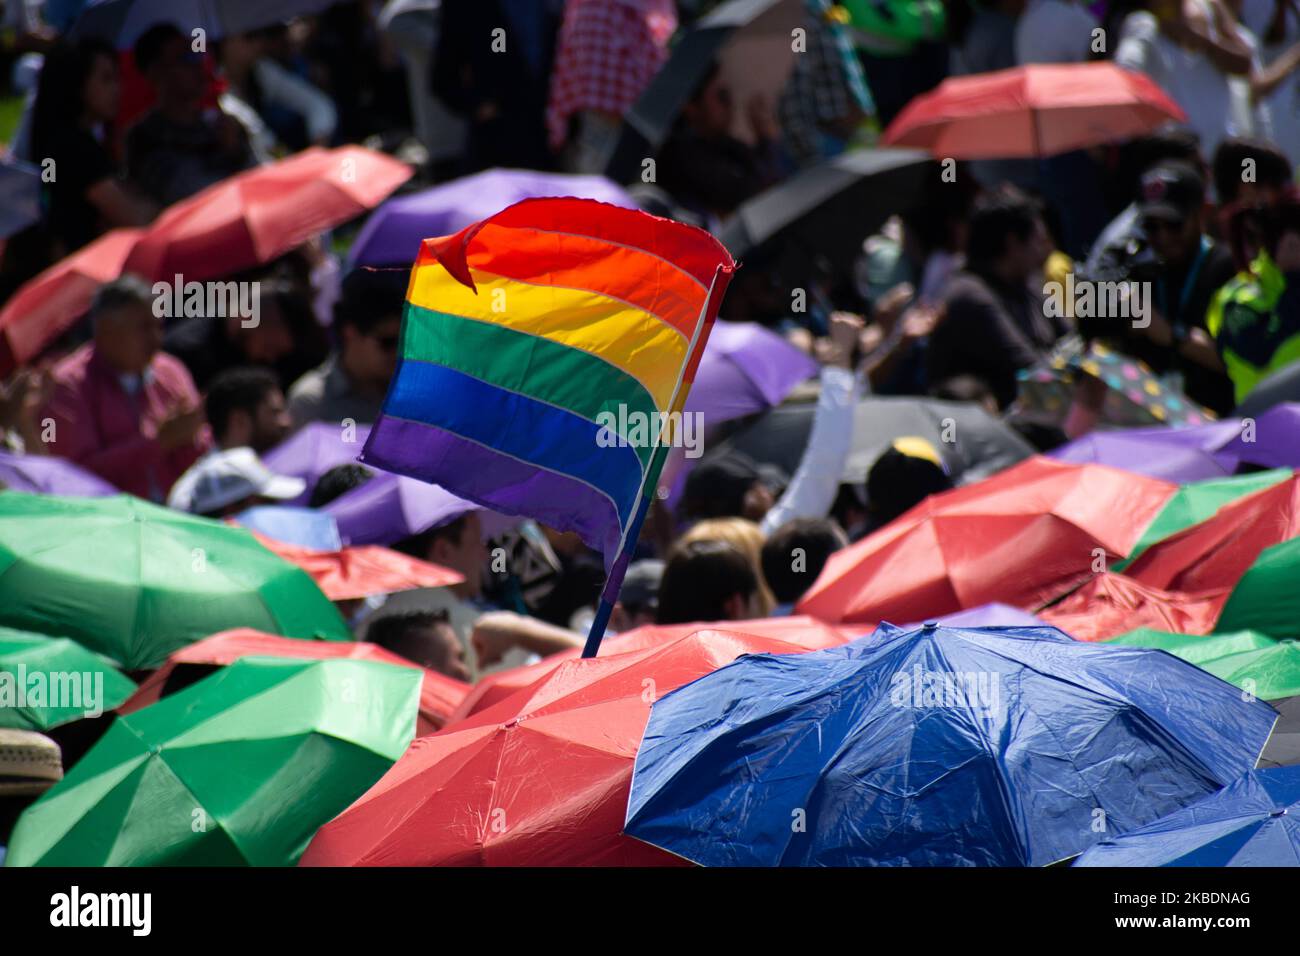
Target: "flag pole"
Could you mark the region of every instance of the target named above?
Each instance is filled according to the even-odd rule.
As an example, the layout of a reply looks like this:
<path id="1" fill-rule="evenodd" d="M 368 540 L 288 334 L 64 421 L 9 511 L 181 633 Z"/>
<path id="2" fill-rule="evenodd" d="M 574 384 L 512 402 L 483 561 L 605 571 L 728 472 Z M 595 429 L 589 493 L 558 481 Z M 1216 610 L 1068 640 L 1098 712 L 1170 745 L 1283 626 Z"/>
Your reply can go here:
<path id="1" fill-rule="evenodd" d="M 608 576 L 581 657 L 595 657 L 598 651 L 620 591 L 626 571 L 639 538 L 640 530 L 651 504 L 658 477 L 657 473 L 654 482 L 647 482 L 650 491 L 643 496 L 625 534 L 623 543 Z M 663 461 L 659 460 L 657 472 L 662 470 Z M 658 458 L 658 448 L 654 455 Z"/>
<path id="2" fill-rule="evenodd" d="M 610 570 L 581 657 L 590 658 L 597 655 L 645 519 L 654 498 L 671 443 L 663 441 L 663 434 L 672 428 L 672 413 L 682 411 L 690 385 L 706 344 L 721 301 L 733 273 L 734 267 L 719 266 L 716 270 L 697 323 L 688 356 L 676 383 L 669 405 L 669 414 L 660 430 L 656 431 L 656 441 L 650 462 L 643 476 L 637 510 L 622 534 L 617 556 Z"/>

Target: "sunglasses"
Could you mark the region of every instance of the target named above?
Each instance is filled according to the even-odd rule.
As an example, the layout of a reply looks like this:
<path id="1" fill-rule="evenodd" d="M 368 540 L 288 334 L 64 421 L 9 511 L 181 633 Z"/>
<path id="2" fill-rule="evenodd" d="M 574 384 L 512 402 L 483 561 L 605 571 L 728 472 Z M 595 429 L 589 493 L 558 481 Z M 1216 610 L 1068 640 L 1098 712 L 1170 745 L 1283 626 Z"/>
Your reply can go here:
<path id="1" fill-rule="evenodd" d="M 400 341 L 400 335 L 390 335 L 388 336 L 375 336 L 375 341 L 386 351 L 397 351 Z"/>

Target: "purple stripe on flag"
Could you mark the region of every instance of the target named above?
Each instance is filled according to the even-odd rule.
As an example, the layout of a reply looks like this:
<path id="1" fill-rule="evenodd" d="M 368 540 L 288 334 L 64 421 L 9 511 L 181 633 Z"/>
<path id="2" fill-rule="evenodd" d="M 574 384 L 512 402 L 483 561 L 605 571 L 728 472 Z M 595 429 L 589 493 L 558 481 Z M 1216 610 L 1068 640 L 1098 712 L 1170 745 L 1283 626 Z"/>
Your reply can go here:
<path id="1" fill-rule="evenodd" d="M 372 429 L 359 460 L 385 469 L 455 489 L 457 495 L 504 514 L 524 514 L 555 529 L 575 531 L 588 546 L 603 553 L 608 564 L 617 557 L 621 528 L 611 499 L 593 488 L 570 477 L 546 471 L 450 433 L 433 425 L 382 416 Z"/>

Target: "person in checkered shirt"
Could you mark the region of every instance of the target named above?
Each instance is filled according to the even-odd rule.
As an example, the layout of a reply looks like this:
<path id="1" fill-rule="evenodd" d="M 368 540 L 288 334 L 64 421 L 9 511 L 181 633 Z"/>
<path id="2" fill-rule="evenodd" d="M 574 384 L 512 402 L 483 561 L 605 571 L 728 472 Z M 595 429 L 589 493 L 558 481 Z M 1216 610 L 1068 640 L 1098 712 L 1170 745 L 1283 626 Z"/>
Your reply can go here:
<path id="1" fill-rule="evenodd" d="M 617 140 L 620 121 L 668 58 L 668 41 L 678 25 L 673 0 L 568 0 L 560 33 L 546 116 L 550 148 L 563 156 L 563 164 L 573 172 L 592 173 L 601 171 Z"/>
<path id="2" fill-rule="evenodd" d="M 842 27 L 829 19 L 829 0 L 808 0 L 808 14 L 805 20 L 806 50 L 795 57 L 793 69 L 780 102 L 779 117 L 785 136 L 785 146 L 794 162 L 800 167 L 812 165 L 842 151 L 860 122 L 874 111 L 874 104 L 852 44 Z"/>

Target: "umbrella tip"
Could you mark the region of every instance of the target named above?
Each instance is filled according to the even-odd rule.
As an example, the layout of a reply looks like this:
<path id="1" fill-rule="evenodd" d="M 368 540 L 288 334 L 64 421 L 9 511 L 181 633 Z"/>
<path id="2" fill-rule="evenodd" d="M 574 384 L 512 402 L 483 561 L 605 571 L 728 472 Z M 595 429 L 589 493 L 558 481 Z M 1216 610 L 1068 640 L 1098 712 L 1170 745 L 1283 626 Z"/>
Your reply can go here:
<path id="1" fill-rule="evenodd" d="M 937 620 L 928 620 L 923 623 L 923 630 L 933 630 L 937 628 L 938 624 Z"/>

